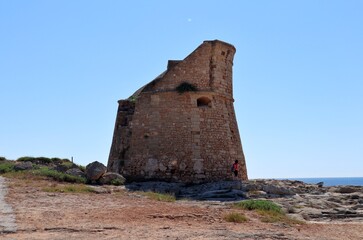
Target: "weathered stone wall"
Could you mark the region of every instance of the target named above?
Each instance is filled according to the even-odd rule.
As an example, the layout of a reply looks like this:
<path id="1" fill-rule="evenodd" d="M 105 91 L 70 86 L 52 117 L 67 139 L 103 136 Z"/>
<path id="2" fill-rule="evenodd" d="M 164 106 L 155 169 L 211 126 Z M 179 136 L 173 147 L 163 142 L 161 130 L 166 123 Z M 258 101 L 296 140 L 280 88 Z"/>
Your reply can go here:
<path id="1" fill-rule="evenodd" d="M 109 159 L 107 167 L 108 171 L 116 172 L 120 172 L 124 164 L 125 159 L 129 158 L 130 143 L 132 135 L 132 130 L 130 124 L 134 113 L 135 107 L 135 102 L 128 100 L 120 100 L 116 118 L 116 121 L 114 129 L 113 140 L 110 152 Z"/>
<path id="2" fill-rule="evenodd" d="M 232 45 L 219 41 L 206 41 L 182 61 L 169 61 L 167 71 L 138 91 L 132 97 L 136 98 L 135 105 L 129 108 L 130 101 L 120 101 L 119 109 L 116 121 L 114 136 L 109 159 L 108 170 L 122 173 L 126 178 L 135 180 L 160 179 L 169 181 L 194 182 L 206 182 L 232 179 L 232 174 L 230 168 L 235 159 L 239 160 L 241 169 L 240 178 L 247 179 L 247 171 L 233 106 L 232 89 L 232 68 L 235 49 Z M 198 91 L 190 91 L 179 94 L 175 89 L 184 81 L 197 87 Z"/>

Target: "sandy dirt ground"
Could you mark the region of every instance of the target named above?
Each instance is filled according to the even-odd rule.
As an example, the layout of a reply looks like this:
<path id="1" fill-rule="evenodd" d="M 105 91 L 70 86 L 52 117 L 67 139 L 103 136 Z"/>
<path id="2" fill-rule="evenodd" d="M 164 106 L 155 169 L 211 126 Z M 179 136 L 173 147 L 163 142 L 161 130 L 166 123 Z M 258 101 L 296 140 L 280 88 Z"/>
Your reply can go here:
<path id="1" fill-rule="evenodd" d="M 45 192 L 43 187 L 53 187 L 57 184 L 42 180 L 31 180 L 7 179 L 8 190 L 4 200 L 12 207 L 16 220 L 16 232 L 0 232 L 0 239 L 315 239 L 319 240 L 330 239 L 363 239 L 363 223 L 311 223 L 290 226 L 282 223 L 262 223 L 257 214 L 252 211 L 248 211 L 232 209 L 228 204 L 216 202 L 201 202 L 186 200 L 182 200 L 174 202 L 162 202 L 150 199 L 137 193 L 130 192 L 121 188 L 114 189 L 109 193 L 98 194 L 94 193 L 71 193 Z M 245 223 L 232 223 L 224 221 L 223 216 L 231 212 L 242 212 L 251 220 Z"/>

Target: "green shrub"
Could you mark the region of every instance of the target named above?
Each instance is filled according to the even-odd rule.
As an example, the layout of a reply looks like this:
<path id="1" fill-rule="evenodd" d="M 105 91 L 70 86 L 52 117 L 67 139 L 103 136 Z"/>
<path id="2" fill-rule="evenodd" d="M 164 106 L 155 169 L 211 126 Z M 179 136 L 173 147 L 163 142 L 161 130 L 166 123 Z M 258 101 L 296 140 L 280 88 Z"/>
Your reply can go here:
<path id="1" fill-rule="evenodd" d="M 81 165 L 78 165 L 78 168 L 83 172 L 87 171 L 86 170 L 86 167 Z"/>
<path id="2" fill-rule="evenodd" d="M 60 160 L 62 161 L 61 165 L 67 167 L 68 168 L 72 168 L 74 164 L 72 162 L 65 160 Z"/>
<path id="3" fill-rule="evenodd" d="M 50 158 L 49 160 L 52 162 L 62 162 L 62 159 L 58 158 Z"/>
<path id="4" fill-rule="evenodd" d="M 289 217 L 283 213 L 279 213 L 272 211 L 267 211 L 257 210 L 257 212 L 261 217 L 261 221 L 270 223 L 281 222 L 285 223 L 289 225 L 296 224 L 303 224 L 305 223 L 299 220 L 293 219 Z"/>
<path id="5" fill-rule="evenodd" d="M 33 163 L 48 164 L 52 162 L 53 161 L 49 158 L 43 157 L 34 157 L 24 156 L 26 157 L 21 157 L 16 160 L 19 161 L 29 161 Z"/>
<path id="6" fill-rule="evenodd" d="M 223 218 L 228 222 L 233 222 L 238 223 L 247 222 L 248 220 L 248 218 L 244 215 L 240 213 L 234 212 L 233 213 L 229 213 L 225 215 L 224 216 Z"/>
<path id="7" fill-rule="evenodd" d="M 29 161 L 33 163 L 41 164 L 45 164 L 55 163 L 70 162 L 70 160 L 68 159 L 53 158 L 41 157 L 34 157 L 24 156 L 26 157 L 21 157 L 16 160 L 19 161 Z"/>
<path id="8" fill-rule="evenodd" d="M 67 185 L 65 186 L 59 186 L 47 187 L 43 188 L 43 191 L 48 192 L 54 192 L 71 193 L 85 193 L 94 192 L 94 189 L 88 186 L 84 185 Z"/>
<path id="9" fill-rule="evenodd" d="M 6 161 L 5 162 L 1 162 L 0 165 L 0 174 L 11 172 L 15 171 L 14 170 L 14 163 Z"/>
<path id="10" fill-rule="evenodd" d="M 33 162 L 35 158 L 34 157 L 30 157 L 26 156 L 25 157 L 21 157 L 16 160 L 17 161 L 28 161 Z"/>
<path id="11" fill-rule="evenodd" d="M 114 179 L 112 180 L 111 180 L 110 184 L 116 186 L 124 185 L 123 184 L 124 182 L 122 180 L 118 179 Z"/>
<path id="12" fill-rule="evenodd" d="M 43 167 L 39 169 L 34 171 L 34 174 L 48 177 L 53 179 L 57 181 L 63 182 L 82 183 L 86 183 L 86 179 L 82 177 L 69 175 L 55 170 L 50 169 L 46 167 Z"/>
<path id="13" fill-rule="evenodd" d="M 283 213 L 281 207 L 270 201 L 264 200 L 246 200 L 234 204 L 235 207 L 250 210 L 257 210 L 270 211 L 278 213 Z"/>
<path id="14" fill-rule="evenodd" d="M 0 161 L 3 161 L 7 160 L 5 157 L 0 157 Z"/>
<path id="15" fill-rule="evenodd" d="M 293 219 L 289 218 L 283 211 L 281 207 L 270 201 L 264 200 L 246 200 L 234 204 L 234 207 L 239 208 L 250 210 L 256 210 L 256 211 L 261 217 L 261 221 L 264 222 L 270 222 L 268 223 L 277 222 L 282 222 L 290 225 L 293 224 L 303 224 L 303 222 Z"/>
<path id="16" fill-rule="evenodd" d="M 194 92 L 198 90 L 197 87 L 187 82 L 185 82 L 181 83 L 177 88 L 176 86 L 176 91 L 181 94 L 185 92 L 191 91 L 195 91 Z"/>
<path id="17" fill-rule="evenodd" d="M 130 96 L 128 99 L 130 102 L 135 103 L 137 98 L 134 96 Z"/>

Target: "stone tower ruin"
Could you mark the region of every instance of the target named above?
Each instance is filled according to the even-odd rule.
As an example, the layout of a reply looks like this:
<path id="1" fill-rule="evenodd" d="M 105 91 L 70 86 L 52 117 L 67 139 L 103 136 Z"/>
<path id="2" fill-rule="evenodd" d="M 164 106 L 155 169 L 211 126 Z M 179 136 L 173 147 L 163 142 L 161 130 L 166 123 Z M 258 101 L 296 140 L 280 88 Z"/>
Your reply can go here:
<path id="1" fill-rule="evenodd" d="M 232 83 L 232 72 L 233 58 L 236 50 L 234 46 L 218 40 L 205 41 L 195 50 L 183 60 L 169 60 L 167 70 L 152 81 L 141 88 L 126 100 L 118 100 L 119 103 L 111 148 L 107 167 L 109 171 L 121 173 L 129 180 L 157 180 L 192 183 L 209 182 L 232 179 L 231 166 L 235 160 L 239 160 L 240 166 L 240 179 L 247 180 L 247 171 L 233 104 Z"/>

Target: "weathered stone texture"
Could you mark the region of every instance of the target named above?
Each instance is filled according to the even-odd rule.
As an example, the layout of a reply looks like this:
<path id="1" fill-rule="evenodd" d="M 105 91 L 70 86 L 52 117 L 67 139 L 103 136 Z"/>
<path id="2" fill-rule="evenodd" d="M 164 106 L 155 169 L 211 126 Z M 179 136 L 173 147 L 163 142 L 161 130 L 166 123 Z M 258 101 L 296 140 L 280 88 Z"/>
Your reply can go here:
<path id="1" fill-rule="evenodd" d="M 120 100 L 108 165 L 108 171 L 119 172 L 127 178 L 136 180 L 155 179 L 178 182 L 208 182 L 222 180 L 227 180 L 232 178 L 230 167 L 236 158 L 240 163 L 240 178 L 247 180 L 247 171 L 233 105 L 232 86 L 232 68 L 235 49 L 232 45 L 217 40 L 213 41 L 206 41 L 182 61 L 169 61 L 167 71 L 139 90 L 128 100 Z M 197 91 L 179 93 L 175 90 L 184 81 L 196 87 Z"/>

